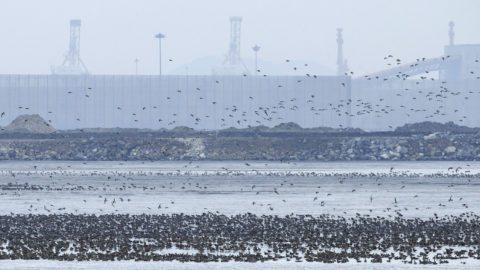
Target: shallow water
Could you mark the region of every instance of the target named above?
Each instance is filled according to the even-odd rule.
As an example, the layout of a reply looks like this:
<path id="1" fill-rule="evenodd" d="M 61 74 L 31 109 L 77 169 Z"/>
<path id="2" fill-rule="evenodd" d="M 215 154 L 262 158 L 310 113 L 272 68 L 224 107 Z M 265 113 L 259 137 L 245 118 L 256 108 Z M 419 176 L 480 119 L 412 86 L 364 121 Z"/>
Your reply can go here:
<path id="1" fill-rule="evenodd" d="M 353 269 L 364 270 L 368 269 L 375 270 L 385 269 L 398 270 L 421 269 L 478 269 L 480 266 L 480 262 L 473 260 L 464 260 L 465 264 L 458 262 L 440 265 L 410 265 L 397 262 L 380 264 L 364 263 L 331 264 L 319 263 L 274 262 L 254 263 L 229 262 L 227 263 L 194 263 L 164 262 L 136 262 L 132 261 L 100 262 L 66 262 L 44 261 L 30 261 L 20 260 L 18 261 L 5 261 L 0 264 L 0 270 L 31 270 L 35 269 L 50 270 L 70 269 L 75 270 L 111 269 L 130 270 L 151 270 L 164 269 L 187 270 L 222 269 L 245 269 L 249 270 L 272 269 L 286 270 L 289 269 L 308 270 L 325 269 L 329 270 L 340 269 Z"/>
<path id="2" fill-rule="evenodd" d="M 97 214 L 114 213 L 147 214 L 180 213 L 195 214 L 205 212 L 215 212 L 230 215 L 248 212 L 271 215 L 306 214 L 318 215 L 327 214 L 347 216 L 364 215 L 394 217 L 398 216 L 428 218 L 438 215 L 459 215 L 463 213 L 480 214 L 479 177 L 475 174 L 480 172 L 480 162 L 385 162 L 279 163 L 249 162 L 156 162 L 152 163 L 132 162 L 23 162 L 0 162 L 0 214 L 92 213 Z M 271 262 L 265 263 L 210 263 L 204 264 L 165 262 L 65 262 L 43 261 L 0 261 L 0 269 L 101 269 L 109 267 L 121 269 L 319 269 L 416 269 L 420 266 L 404 265 L 400 263 L 384 264 L 361 264 L 333 265 L 313 263 Z M 464 266 L 458 261 L 449 264 L 425 267 L 439 269 L 445 268 L 478 269 L 478 261 L 468 260 Z M 351 173 L 363 174 L 356 176 Z"/>
<path id="3" fill-rule="evenodd" d="M 397 212 L 406 217 L 431 217 L 435 214 L 442 215 L 456 215 L 469 212 L 479 213 L 480 198 L 478 189 L 480 185 L 480 177 L 436 176 L 417 176 L 419 172 L 433 174 L 451 167 L 467 167 L 465 163 L 454 164 L 441 162 L 415 163 L 304 163 L 289 164 L 249 162 L 249 166 L 239 163 L 208 162 L 188 164 L 184 162 L 148 163 L 127 163 L 123 165 L 107 162 L 79 163 L 75 162 L 45 163 L 12 162 L 0 164 L 0 184 L 3 188 L 0 192 L 0 214 L 21 213 L 126 213 L 137 214 L 186 213 L 217 212 L 229 215 L 243 213 L 286 215 L 291 214 L 327 214 L 352 216 L 358 213 L 379 216 L 397 216 Z M 325 173 L 376 172 L 391 171 L 392 166 L 400 173 L 391 175 L 379 176 L 324 175 L 304 177 L 299 175 L 305 170 Z M 201 174 L 218 170 L 222 172 L 227 171 L 248 172 L 263 166 L 263 175 Z M 184 174 L 162 175 L 161 171 L 181 171 L 194 170 L 199 173 L 189 176 Z M 290 176 L 267 175 L 268 173 L 283 170 L 289 170 Z M 480 169 L 480 163 L 471 163 L 469 171 Z M 8 174 L 7 170 L 15 170 L 15 176 Z M 31 187 L 42 189 L 34 191 Z M 38 166 L 32 173 L 33 166 Z"/>

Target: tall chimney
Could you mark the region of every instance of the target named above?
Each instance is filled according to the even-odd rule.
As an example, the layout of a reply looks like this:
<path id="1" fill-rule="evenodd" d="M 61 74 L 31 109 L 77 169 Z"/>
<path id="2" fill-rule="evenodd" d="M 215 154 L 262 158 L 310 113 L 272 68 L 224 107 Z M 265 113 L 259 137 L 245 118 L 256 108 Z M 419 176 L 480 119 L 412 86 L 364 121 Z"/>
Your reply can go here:
<path id="1" fill-rule="evenodd" d="M 454 45 L 454 35 L 455 37 L 454 27 L 455 25 L 453 21 L 450 21 L 449 24 L 449 44 L 450 46 Z"/>
<path id="2" fill-rule="evenodd" d="M 337 40 L 336 38 L 337 44 L 337 75 L 340 76 L 344 75 L 345 71 L 346 73 L 345 67 L 345 63 L 343 55 L 343 38 L 342 33 L 343 29 L 341 28 L 337 28 Z"/>

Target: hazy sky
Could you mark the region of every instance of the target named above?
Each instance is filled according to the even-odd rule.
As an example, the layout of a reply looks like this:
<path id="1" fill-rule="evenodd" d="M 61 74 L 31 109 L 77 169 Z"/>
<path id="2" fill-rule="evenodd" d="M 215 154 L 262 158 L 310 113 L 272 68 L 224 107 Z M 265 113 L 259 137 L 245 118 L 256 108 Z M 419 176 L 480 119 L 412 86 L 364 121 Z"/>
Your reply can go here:
<path id="1" fill-rule="evenodd" d="M 440 55 L 448 39 L 448 20 L 456 21 L 456 43 L 480 43 L 480 0 L 352 0 L 334 1 L 306 0 L 206 0 L 202 1 L 194 0 L 77 0 L 0 0 L 0 73 L 50 73 L 50 66 L 60 64 L 68 46 L 69 20 L 75 18 L 82 19 L 81 46 L 81 56 L 92 74 L 134 74 L 134 58 L 140 59 L 139 73 L 152 74 L 157 72 L 157 43 L 153 36 L 158 32 L 166 33 L 164 52 L 165 58 L 172 58 L 175 62 L 165 63 L 165 71 L 169 71 L 203 56 L 221 56 L 227 52 L 229 33 L 229 16 L 234 15 L 242 16 L 242 57 L 252 58 L 251 46 L 257 43 L 262 47 L 258 56 L 264 60 L 281 63 L 287 58 L 313 61 L 334 70 L 336 58 L 336 27 L 344 28 L 344 52 L 348 60 L 350 68 L 358 73 L 372 72 L 384 68 L 383 55 L 392 54 L 406 60 L 413 60 L 419 57 L 432 57 Z"/>

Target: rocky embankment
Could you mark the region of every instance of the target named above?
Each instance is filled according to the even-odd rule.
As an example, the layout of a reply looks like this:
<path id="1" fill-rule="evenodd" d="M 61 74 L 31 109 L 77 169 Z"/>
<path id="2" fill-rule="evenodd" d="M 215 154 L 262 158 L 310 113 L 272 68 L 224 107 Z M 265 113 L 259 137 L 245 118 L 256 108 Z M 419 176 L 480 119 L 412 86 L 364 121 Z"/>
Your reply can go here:
<path id="1" fill-rule="evenodd" d="M 240 130 L 236 129 L 229 129 L 216 132 L 201 132 L 186 128 L 153 131 L 143 130 L 90 130 L 56 131 L 34 115 L 33 120 L 29 118 L 18 120 L 0 135 L 0 160 L 175 160 L 308 160 L 331 161 L 364 160 L 480 160 L 480 133 L 478 129 L 459 126 L 452 123 L 441 124 L 427 122 L 407 125 L 390 132 L 367 132 L 357 129 L 342 130 L 327 128 L 303 129 L 297 125 L 290 123 L 283 124 L 273 128 L 261 127 Z M 32 132 L 30 127 L 21 126 L 32 122 L 42 132 Z"/>
<path id="2" fill-rule="evenodd" d="M 12 138 L 8 136 L 0 139 L 0 160 L 209 160 L 319 160 L 324 161 L 347 160 L 480 160 L 480 134 L 462 134 L 442 133 L 420 134 L 398 134 L 393 133 L 368 134 L 260 134 L 244 136 L 218 135 L 203 133 L 173 136 L 165 133 L 132 133 L 126 134 L 116 133 L 94 134 L 54 134 L 56 135 L 23 138 L 19 136 Z"/>

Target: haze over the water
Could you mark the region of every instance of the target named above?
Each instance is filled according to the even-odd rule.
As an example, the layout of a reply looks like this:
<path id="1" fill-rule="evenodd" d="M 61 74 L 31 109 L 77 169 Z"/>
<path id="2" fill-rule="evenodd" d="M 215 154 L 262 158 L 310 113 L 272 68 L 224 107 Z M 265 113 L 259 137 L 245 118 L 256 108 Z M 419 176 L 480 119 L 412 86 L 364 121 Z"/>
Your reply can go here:
<path id="1" fill-rule="evenodd" d="M 161 1 L 145 0 L 134 1 L 114 0 L 86 0 L 82 1 L 60 0 L 3 0 L 0 7 L 0 60 L 0 74 L 33 73 L 48 74 L 52 65 L 60 65 L 68 47 L 69 19 L 82 19 L 81 46 L 81 55 L 90 72 L 94 74 L 131 74 L 135 72 L 134 58 L 139 58 L 139 74 L 157 74 L 157 43 L 153 36 L 160 31 L 167 36 L 163 46 L 165 58 L 174 60 L 164 62 L 166 73 L 186 74 L 188 66 L 192 66 L 190 73 L 209 73 L 210 69 L 204 70 L 193 69 L 192 62 L 221 60 L 228 48 L 229 34 L 229 16 L 234 15 L 242 16 L 242 56 L 249 65 L 253 56 L 251 48 L 255 43 L 262 47 L 259 53 L 260 63 L 268 62 L 281 64 L 286 59 L 298 59 L 312 64 L 313 72 L 334 73 L 336 56 L 336 27 L 344 28 L 344 51 L 350 68 L 358 74 L 373 72 L 385 68 L 383 57 L 389 53 L 407 62 L 420 57 L 435 57 L 442 54 L 444 45 L 448 42 L 448 21 L 456 21 L 456 43 L 480 43 L 480 1 L 472 0 L 453 1 L 443 0 L 409 0 L 387 1 L 373 0 L 357 1 L 353 0 L 335 1 L 303 0 L 292 1 L 280 0 L 247 0 L 237 1 L 215 0 L 198 1 L 194 0 Z"/>

